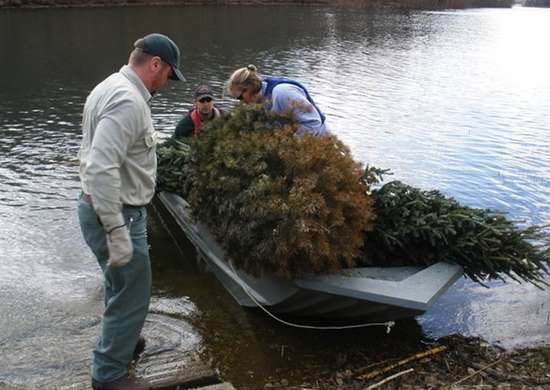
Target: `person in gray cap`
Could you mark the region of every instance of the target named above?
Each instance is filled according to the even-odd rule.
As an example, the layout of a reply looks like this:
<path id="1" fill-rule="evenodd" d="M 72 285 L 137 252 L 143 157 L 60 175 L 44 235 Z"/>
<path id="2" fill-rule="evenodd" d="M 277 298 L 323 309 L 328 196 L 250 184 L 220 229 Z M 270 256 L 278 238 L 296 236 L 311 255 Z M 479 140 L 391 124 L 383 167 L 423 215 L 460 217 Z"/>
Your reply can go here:
<path id="1" fill-rule="evenodd" d="M 214 105 L 214 96 L 209 86 L 205 85 L 200 85 L 195 89 L 193 100 L 193 107 L 178 123 L 175 130 L 175 137 L 186 137 L 199 135 L 202 131 L 203 122 L 219 117 L 223 115 L 223 111 Z"/>
<path id="2" fill-rule="evenodd" d="M 96 86 L 88 96 L 84 107 L 82 125 L 83 137 L 79 154 L 82 191 L 78 206 L 79 222 L 84 239 L 96 257 L 104 276 L 105 306 L 102 323 L 102 333 L 93 353 L 92 376 L 92 386 L 94 390 L 139 389 L 150 389 L 150 384 L 128 374 L 129 365 L 144 349 L 145 341 L 140 335 L 149 307 L 152 279 L 146 231 L 147 217 L 146 206 L 155 194 L 156 166 L 156 134 L 154 129 L 149 105 L 153 95 L 165 86 L 168 79 L 185 80 L 179 69 L 180 52 L 176 44 L 163 34 L 148 34 L 135 42 L 127 64 Z"/>

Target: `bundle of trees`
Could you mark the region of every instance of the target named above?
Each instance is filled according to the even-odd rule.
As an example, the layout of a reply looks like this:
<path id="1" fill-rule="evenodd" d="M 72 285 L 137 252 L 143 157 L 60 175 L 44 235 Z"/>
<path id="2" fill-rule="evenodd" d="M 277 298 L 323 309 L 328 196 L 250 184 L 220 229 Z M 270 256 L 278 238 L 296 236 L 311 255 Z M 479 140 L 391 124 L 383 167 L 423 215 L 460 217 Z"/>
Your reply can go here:
<path id="1" fill-rule="evenodd" d="M 316 138 L 310 135 L 293 137 L 296 126 L 289 116 L 269 114 L 259 107 L 239 107 L 232 115 L 209 123 L 203 135 L 193 139 L 189 149 L 180 141 L 171 141 L 171 146 L 159 148 L 159 181 L 161 188 L 167 188 L 182 194 L 189 202 L 199 220 L 207 224 L 236 266 L 254 275 L 269 273 L 289 278 L 310 273 L 332 272 L 356 264 L 357 255 L 364 242 L 364 232 L 371 229 L 374 216 L 371 199 L 365 195 L 369 188 L 362 178 L 362 167 L 352 159 L 348 148 L 335 137 Z M 185 176 L 179 176 L 179 172 L 185 172 Z"/>
<path id="2" fill-rule="evenodd" d="M 507 275 L 513 279 L 529 281 L 538 286 L 546 284 L 543 277 L 548 271 L 550 256 L 549 234 L 545 232 L 545 226 L 533 226 L 526 228 L 519 228 L 502 214 L 488 209 L 477 209 L 459 204 L 455 199 L 442 195 L 438 190 L 424 191 L 405 184 L 399 181 L 392 181 L 372 191 L 371 195 L 377 216 L 374 230 L 366 233 L 365 245 L 361 257 L 361 264 L 383 266 L 428 265 L 441 260 L 460 264 L 469 278 L 480 283 L 487 279 L 503 279 L 502 275 Z M 366 179 L 373 183 L 379 183 L 384 172 L 375 168 L 366 168 Z"/>
<path id="3" fill-rule="evenodd" d="M 466 207 L 436 191 L 423 191 L 395 180 L 381 186 L 383 170 L 371 167 L 364 169 L 352 159 L 349 149 L 334 136 L 326 137 L 296 136 L 297 127 L 291 116 L 268 113 L 259 106 L 237 108 L 227 116 L 207 123 L 203 135 L 190 139 L 172 139 L 158 148 L 159 166 L 159 189 L 178 193 L 189 201 L 198 220 L 207 225 L 236 266 L 254 275 L 273 274 L 291 279 L 310 273 L 333 272 L 346 267 L 367 266 L 427 265 L 444 260 L 462 265 L 467 276 L 478 282 L 507 275 L 515 279 L 529 281 L 539 286 L 545 284 L 544 277 L 549 271 L 550 241 L 543 227 L 519 228 L 503 215 L 493 211 Z"/>

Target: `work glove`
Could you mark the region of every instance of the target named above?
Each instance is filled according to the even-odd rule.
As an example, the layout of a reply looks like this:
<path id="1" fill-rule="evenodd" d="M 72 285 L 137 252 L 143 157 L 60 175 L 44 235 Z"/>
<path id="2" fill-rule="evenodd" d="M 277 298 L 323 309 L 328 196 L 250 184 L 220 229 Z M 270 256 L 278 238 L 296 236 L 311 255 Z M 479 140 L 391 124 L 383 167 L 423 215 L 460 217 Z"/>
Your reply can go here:
<path id="1" fill-rule="evenodd" d="M 109 254 L 108 265 L 114 267 L 121 267 L 129 263 L 133 255 L 133 247 L 130 235 L 130 227 L 132 220 L 126 223 L 122 214 L 116 215 L 118 216 L 102 217 L 101 219 L 107 234 L 106 240 Z"/>

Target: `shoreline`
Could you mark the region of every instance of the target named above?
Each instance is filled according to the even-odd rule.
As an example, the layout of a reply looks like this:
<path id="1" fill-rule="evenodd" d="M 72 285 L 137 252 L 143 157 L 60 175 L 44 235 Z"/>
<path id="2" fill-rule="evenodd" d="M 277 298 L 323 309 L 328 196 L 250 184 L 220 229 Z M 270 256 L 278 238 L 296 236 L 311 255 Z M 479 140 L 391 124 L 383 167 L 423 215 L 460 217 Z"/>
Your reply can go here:
<path id="1" fill-rule="evenodd" d="M 119 0 L 115 1 L 95 0 L 0 0 L 0 8 L 18 9 L 81 8 L 129 7 L 150 6 L 158 6 L 162 7 L 173 6 L 327 6 L 384 9 L 454 9 L 477 8 L 511 8 L 514 4 L 515 0 L 385 0 L 295 0 L 173 0 Z"/>
<path id="2" fill-rule="evenodd" d="M 265 389 L 299 390 L 304 388 L 354 390 L 379 387 L 387 390 L 420 389 L 483 389 L 487 390 L 536 389 L 550 389 L 550 345 L 546 345 L 506 350 L 476 337 L 469 337 L 453 334 L 433 341 L 413 352 L 391 354 L 372 360 L 366 359 L 360 350 L 352 351 L 342 358 L 344 363 L 333 371 L 303 378 L 301 383 L 293 383 L 292 376 L 268 378 L 268 382 L 259 385 Z"/>

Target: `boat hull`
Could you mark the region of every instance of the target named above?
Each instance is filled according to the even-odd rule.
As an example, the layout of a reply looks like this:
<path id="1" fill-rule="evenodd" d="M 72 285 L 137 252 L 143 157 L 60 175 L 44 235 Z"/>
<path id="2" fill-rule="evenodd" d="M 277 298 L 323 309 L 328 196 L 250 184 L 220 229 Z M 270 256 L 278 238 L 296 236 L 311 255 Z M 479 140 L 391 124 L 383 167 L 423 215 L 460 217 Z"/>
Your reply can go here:
<path id="1" fill-rule="evenodd" d="M 339 319 L 366 319 L 384 321 L 414 316 L 425 312 L 462 274 L 462 268 L 457 265 L 440 262 L 427 267 L 369 267 L 346 269 L 334 274 L 316 275 L 299 279 L 287 280 L 274 277 L 257 278 L 234 268 L 231 262 L 227 260 L 223 250 L 205 226 L 193 220 L 191 208 L 184 199 L 173 193 L 161 192 L 155 198 L 154 203 L 164 217 L 170 218 L 172 226 L 179 231 L 172 232 L 175 237 L 184 236 L 193 245 L 204 262 L 226 289 L 240 305 L 247 307 L 261 306 L 272 313 L 286 316 Z"/>

